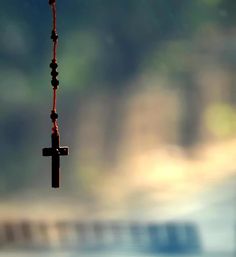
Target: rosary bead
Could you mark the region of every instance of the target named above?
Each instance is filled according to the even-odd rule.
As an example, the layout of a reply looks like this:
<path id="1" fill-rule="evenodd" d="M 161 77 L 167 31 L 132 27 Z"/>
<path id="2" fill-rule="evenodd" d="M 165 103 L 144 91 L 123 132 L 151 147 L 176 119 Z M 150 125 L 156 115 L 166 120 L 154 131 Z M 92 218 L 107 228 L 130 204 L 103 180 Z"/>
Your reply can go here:
<path id="1" fill-rule="evenodd" d="M 58 35 L 55 30 L 52 30 L 51 37 L 51 38 L 55 43 L 57 41 L 58 37 Z"/>
<path id="2" fill-rule="evenodd" d="M 58 119 L 58 114 L 54 111 L 52 111 L 50 117 L 52 120 L 52 121 L 56 121 L 54 120 Z"/>
<path id="3" fill-rule="evenodd" d="M 59 73 L 55 70 L 53 69 L 51 73 L 51 75 L 54 79 L 55 78 L 57 77 Z"/>
<path id="4" fill-rule="evenodd" d="M 59 84 L 59 80 L 58 80 L 55 78 L 54 77 L 51 81 L 52 86 L 56 88 L 57 88 L 57 87 Z"/>
<path id="5" fill-rule="evenodd" d="M 50 64 L 50 68 L 54 69 L 52 70 L 57 69 L 58 65 L 55 61 L 56 60 L 52 60 L 52 62 Z"/>
<path id="6" fill-rule="evenodd" d="M 49 0 L 49 4 L 51 5 L 55 3 L 57 1 L 55 0 Z"/>

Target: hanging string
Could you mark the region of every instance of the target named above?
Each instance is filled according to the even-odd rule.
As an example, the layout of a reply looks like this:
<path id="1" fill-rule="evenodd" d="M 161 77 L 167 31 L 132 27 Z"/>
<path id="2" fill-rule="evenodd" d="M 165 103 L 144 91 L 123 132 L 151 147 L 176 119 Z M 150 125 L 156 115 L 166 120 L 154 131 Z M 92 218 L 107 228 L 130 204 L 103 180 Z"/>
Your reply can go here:
<path id="1" fill-rule="evenodd" d="M 52 129 L 53 133 L 57 133 L 58 135 L 58 124 L 57 120 L 58 118 L 58 114 L 56 113 L 57 103 L 57 89 L 59 85 L 59 82 L 57 78 L 58 74 L 57 69 L 58 65 L 57 64 L 57 56 L 58 36 L 57 31 L 56 24 L 57 26 L 56 7 L 56 0 L 49 0 L 49 3 L 52 9 L 53 26 L 52 31 L 51 38 L 53 41 L 53 46 L 52 61 L 50 65 L 51 70 L 52 68 L 51 74 L 52 78 L 51 83 L 53 87 L 53 104 L 51 114 L 51 118 L 53 125 Z"/>
<path id="2" fill-rule="evenodd" d="M 60 156 L 68 156 L 69 147 L 60 147 L 60 138 L 57 119 L 58 119 L 58 115 L 56 111 L 57 107 L 57 90 L 59 85 L 59 81 L 57 78 L 58 74 L 57 67 L 58 69 L 57 58 L 58 35 L 56 28 L 56 0 L 49 0 L 49 3 L 52 9 L 53 24 L 52 27 L 51 39 L 53 40 L 53 47 L 52 60 L 50 64 L 52 80 L 51 79 L 51 84 L 53 88 L 53 99 L 51 115 L 50 116 L 53 124 L 52 128 L 51 141 L 51 148 L 43 148 L 42 152 L 43 156 L 52 156 L 52 188 L 59 188 L 60 184 Z"/>
<path id="3" fill-rule="evenodd" d="M 53 59 L 57 60 L 56 59 L 56 53 L 58 42 L 58 38 L 56 24 L 57 24 L 56 11 L 56 0 L 53 2 L 54 1 L 50 1 L 54 3 L 51 4 L 52 9 L 53 25 L 52 33 L 56 34 L 57 38 L 54 40 L 53 47 Z M 55 38 L 50 37 L 53 39 Z"/>

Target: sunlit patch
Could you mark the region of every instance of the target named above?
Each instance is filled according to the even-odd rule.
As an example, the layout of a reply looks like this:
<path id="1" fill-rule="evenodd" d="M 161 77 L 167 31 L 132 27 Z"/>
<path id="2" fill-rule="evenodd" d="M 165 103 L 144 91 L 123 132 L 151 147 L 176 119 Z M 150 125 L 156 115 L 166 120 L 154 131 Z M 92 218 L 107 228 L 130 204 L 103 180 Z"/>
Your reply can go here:
<path id="1" fill-rule="evenodd" d="M 211 133 L 217 137 L 221 138 L 234 135 L 234 134 L 236 130 L 236 111 L 233 107 L 228 104 L 214 104 L 210 106 L 206 109 L 205 116 L 205 122 L 206 126 Z"/>
<path id="2" fill-rule="evenodd" d="M 202 193 L 207 189 L 213 188 L 223 180 L 230 177 L 236 173 L 235 169 L 236 141 L 232 141 L 207 145 L 198 146 L 193 151 L 192 156 L 188 156 L 181 148 L 165 148 L 163 147 L 158 150 L 132 156 L 132 157 L 118 168 L 119 172 L 115 169 L 113 175 L 108 176 L 98 183 L 98 195 L 103 202 L 110 202 L 110 207 L 115 207 L 115 210 L 124 208 L 128 211 L 140 211 L 146 209 L 147 213 L 154 208 L 159 214 L 164 212 L 167 217 L 177 216 L 182 213 L 189 212 L 203 208 L 206 203 L 201 197 Z M 176 208 L 174 212 L 172 208 Z"/>

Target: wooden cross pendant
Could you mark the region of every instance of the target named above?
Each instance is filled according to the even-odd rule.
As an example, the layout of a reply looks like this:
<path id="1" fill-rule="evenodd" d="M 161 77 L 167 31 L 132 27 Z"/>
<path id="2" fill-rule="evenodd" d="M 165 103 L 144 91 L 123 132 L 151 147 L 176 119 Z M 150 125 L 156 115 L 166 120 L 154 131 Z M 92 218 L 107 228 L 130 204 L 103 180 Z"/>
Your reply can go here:
<path id="1" fill-rule="evenodd" d="M 51 136 L 51 140 L 52 146 L 51 148 L 44 148 L 42 151 L 43 156 L 51 156 L 52 158 L 52 173 L 51 177 L 52 181 L 52 187 L 55 188 L 59 188 L 60 184 L 60 156 L 67 156 L 69 151 L 69 148 L 67 147 L 60 147 L 60 140 L 59 133 L 57 132 L 53 132 Z"/>

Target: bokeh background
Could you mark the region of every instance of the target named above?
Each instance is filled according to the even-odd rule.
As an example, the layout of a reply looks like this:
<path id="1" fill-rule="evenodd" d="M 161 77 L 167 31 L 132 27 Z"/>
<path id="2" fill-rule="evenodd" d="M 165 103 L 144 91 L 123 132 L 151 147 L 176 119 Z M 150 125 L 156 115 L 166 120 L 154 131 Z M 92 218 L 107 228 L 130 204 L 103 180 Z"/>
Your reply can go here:
<path id="1" fill-rule="evenodd" d="M 236 194 L 236 72 L 236 0 L 88 0 L 57 1 L 59 42 L 58 56 L 60 85 L 58 100 L 59 123 L 62 145 L 70 145 L 70 156 L 61 158 L 62 184 L 60 190 L 50 189 L 50 158 L 41 157 L 41 148 L 49 146 L 51 129 L 50 118 L 52 90 L 50 85 L 51 33 L 51 13 L 47 0 L 1 1 L 0 16 L 0 145 L 0 223 L 16 223 L 22 220 L 32 222 L 43 221 L 53 224 L 59 220 L 73 220 L 87 222 L 137 222 L 141 224 L 148 222 L 159 224 L 189 222 L 197 229 L 202 251 L 198 256 L 207 253 L 224 256 L 235 256 L 236 226 L 235 206 Z M 13 248 L 16 256 L 22 251 L 6 240 L 5 231 L 1 226 L 1 238 L 6 243 L 1 243 L 0 254 Z M 57 237 L 51 236 L 52 242 Z M 129 256 L 124 253 L 120 256 Z"/>

